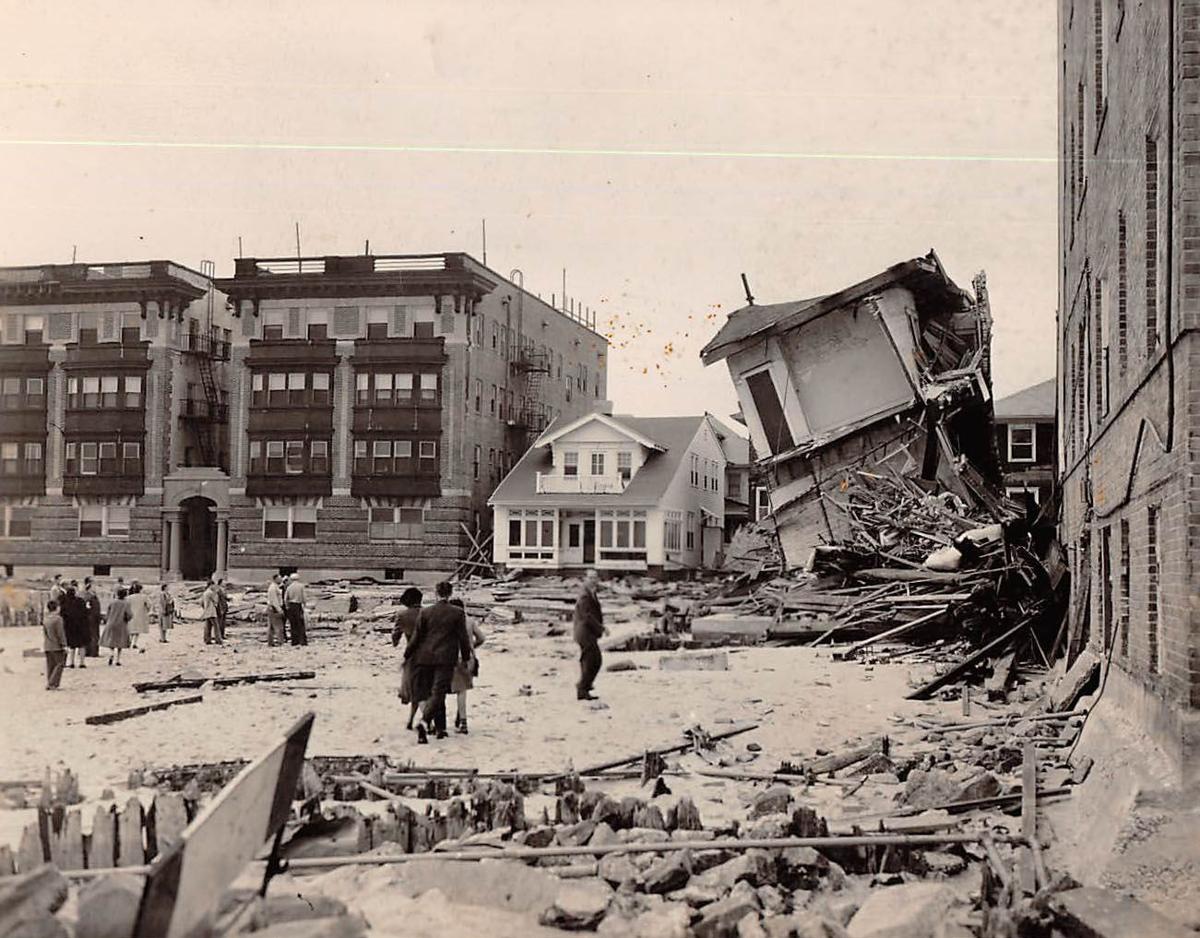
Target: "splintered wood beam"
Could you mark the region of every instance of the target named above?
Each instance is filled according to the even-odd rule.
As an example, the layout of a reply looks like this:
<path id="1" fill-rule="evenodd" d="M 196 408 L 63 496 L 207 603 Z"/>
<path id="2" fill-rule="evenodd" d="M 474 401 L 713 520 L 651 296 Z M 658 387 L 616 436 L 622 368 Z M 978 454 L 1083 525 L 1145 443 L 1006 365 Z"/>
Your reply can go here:
<path id="1" fill-rule="evenodd" d="M 1028 621 L 1023 621 L 991 641 L 947 672 L 924 685 L 906 696 L 906 699 L 915 700 L 926 699 L 938 690 L 966 675 L 983 661 L 1008 643 L 1022 630 L 1028 627 Z"/>
<path id="2" fill-rule="evenodd" d="M 149 704 L 92 715 L 85 718 L 85 723 L 89 725 L 98 725 L 114 723 L 146 714 L 154 711 L 163 710 L 176 705 L 199 703 L 203 701 L 203 694 L 195 694 L 168 699 Z"/>
<path id="3" fill-rule="evenodd" d="M 661 747 L 655 747 L 602 763 L 592 765 L 576 770 L 575 774 L 581 775 L 587 775 L 631 764 L 642 760 L 648 751 L 663 755 L 686 751 L 692 747 L 691 740 Z M 759 723 L 748 723 L 739 725 L 727 730 L 711 734 L 709 738 L 714 741 L 722 740 L 743 733 L 758 729 Z"/>
<path id="4" fill-rule="evenodd" d="M 1022 785 L 1022 836 L 1026 845 L 1020 851 L 1019 865 L 1022 892 L 1031 895 L 1037 892 L 1037 881 L 1036 868 L 1032 845 L 1036 843 L 1037 833 L 1037 746 L 1031 741 L 1027 741 L 1023 748 Z"/>
<path id="5" fill-rule="evenodd" d="M 139 692 L 198 688 L 209 682 L 214 687 L 224 687 L 244 683 L 251 683 L 315 679 L 316 675 L 314 671 L 289 671 L 210 677 L 188 678 L 178 677 L 162 681 L 133 683 L 134 689 Z"/>

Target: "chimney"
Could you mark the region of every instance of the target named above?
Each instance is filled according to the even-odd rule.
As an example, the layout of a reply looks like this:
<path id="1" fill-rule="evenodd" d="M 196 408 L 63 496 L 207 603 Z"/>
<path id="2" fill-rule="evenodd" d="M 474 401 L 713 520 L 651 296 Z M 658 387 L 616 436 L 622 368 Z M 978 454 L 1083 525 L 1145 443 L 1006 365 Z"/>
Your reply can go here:
<path id="1" fill-rule="evenodd" d="M 610 416 L 613 414 L 613 402 L 610 400 L 602 400 L 596 402 L 594 406 L 594 412 Z"/>

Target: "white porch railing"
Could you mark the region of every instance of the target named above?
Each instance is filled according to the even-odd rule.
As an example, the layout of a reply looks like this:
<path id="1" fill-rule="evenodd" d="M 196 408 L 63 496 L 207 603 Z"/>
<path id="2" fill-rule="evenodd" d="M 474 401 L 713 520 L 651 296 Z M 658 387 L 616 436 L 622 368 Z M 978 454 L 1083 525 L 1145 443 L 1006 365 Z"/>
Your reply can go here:
<path id="1" fill-rule="evenodd" d="M 619 476 L 600 476 L 584 475 L 568 476 L 552 473 L 538 473 L 536 488 L 537 494 L 621 494 L 627 485 L 627 480 Z"/>

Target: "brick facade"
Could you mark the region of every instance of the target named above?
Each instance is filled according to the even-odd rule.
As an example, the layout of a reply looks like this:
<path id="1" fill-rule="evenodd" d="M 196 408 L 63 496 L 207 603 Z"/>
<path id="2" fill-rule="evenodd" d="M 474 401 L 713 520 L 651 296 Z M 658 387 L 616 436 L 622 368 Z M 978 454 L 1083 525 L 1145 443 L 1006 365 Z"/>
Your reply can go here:
<path id="1" fill-rule="evenodd" d="M 1186 780 L 1200 775 L 1200 616 L 1193 599 L 1200 557 L 1200 486 L 1197 469 L 1200 423 L 1200 352 L 1195 335 L 1200 297 L 1200 2 L 1121 3 L 1117 0 L 1060 0 L 1060 230 L 1059 365 L 1060 461 L 1063 502 L 1062 535 L 1071 555 L 1074 604 L 1089 596 L 1089 644 L 1114 663 L 1105 689 L 1133 714 L 1177 761 Z"/>

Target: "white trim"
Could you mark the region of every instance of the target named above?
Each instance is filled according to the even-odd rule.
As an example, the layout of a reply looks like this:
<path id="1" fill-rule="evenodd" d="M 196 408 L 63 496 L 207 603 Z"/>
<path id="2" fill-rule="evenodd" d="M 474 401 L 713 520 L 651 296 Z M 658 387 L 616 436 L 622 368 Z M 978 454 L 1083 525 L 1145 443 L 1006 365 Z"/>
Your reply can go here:
<path id="1" fill-rule="evenodd" d="M 594 420 L 598 420 L 611 428 L 648 448 L 662 452 L 666 452 L 666 447 L 650 438 L 623 424 L 609 415 L 593 412 L 577 418 L 551 434 L 547 432 L 535 442 L 534 446 L 546 446 L 551 444 L 556 440 Z"/>
<path id="2" fill-rule="evenodd" d="M 1021 497 L 1027 492 L 1031 494 L 1036 505 L 1040 505 L 1040 496 L 1039 489 L 1035 486 L 1018 485 L 1016 486 L 1005 486 L 1005 496 L 1008 498 Z"/>

